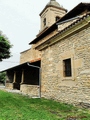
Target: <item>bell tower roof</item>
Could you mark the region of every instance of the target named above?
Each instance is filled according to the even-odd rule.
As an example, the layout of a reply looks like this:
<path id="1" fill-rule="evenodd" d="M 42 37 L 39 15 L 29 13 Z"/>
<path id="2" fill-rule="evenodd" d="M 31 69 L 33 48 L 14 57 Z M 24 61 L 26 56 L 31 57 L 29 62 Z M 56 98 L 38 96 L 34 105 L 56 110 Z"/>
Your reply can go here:
<path id="1" fill-rule="evenodd" d="M 52 5 L 56 7 L 60 7 L 60 5 L 57 1 L 56 3 L 56 0 L 50 0 L 50 2 L 45 6 L 49 6 Z"/>
<path id="2" fill-rule="evenodd" d="M 39 15 L 41 16 L 41 15 L 47 7 L 51 7 L 51 6 L 56 8 L 59 9 L 63 10 L 63 11 L 67 12 L 67 10 L 60 5 L 56 0 L 50 0 L 46 5 L 44 9 L 43 9 Z"/>

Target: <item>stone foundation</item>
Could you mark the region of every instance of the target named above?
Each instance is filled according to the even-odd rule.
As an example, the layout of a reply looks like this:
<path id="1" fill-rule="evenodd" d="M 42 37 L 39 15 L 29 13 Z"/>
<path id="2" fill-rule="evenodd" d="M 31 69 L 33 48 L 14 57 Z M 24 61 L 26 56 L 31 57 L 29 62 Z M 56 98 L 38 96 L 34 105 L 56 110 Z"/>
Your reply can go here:
<path id="1" fill-rule="evenodd" d="M 5 86 L 6 89 L 13 89 L 13 83 L 6 83 Z"/>
<path id="2" fill-rule="evenodd" d="M 23 84 L 20 86 L 20 90 L 23 94 L 24 93 L 28 95 L 31 97 L 39 97 L 39 86 L 37 85 L 31 85 Z"/>

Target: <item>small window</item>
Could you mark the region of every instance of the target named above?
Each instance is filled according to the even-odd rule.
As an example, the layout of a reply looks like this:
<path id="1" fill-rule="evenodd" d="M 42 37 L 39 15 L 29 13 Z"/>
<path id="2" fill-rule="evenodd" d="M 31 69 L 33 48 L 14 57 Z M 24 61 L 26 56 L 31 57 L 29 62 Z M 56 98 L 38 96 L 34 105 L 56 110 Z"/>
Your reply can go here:
<path id="1" fill-rule="evenodd" d="M 45 27 L 46 24 L 46 18 L 44 18 L 43 23 Z"/>
<path id="2" fill-rule="evenodd" d="M 56 21 L 57 21 L 61 18 L 59 16 L 56 16 Z"/>
<path id="3" fill-rule="evenodd" d="M 71 77 L 72 76 L 71 63 L 71 59 L 65 59 L 64 61 L 63 59 L 64 72 L 64 77 Z"/>

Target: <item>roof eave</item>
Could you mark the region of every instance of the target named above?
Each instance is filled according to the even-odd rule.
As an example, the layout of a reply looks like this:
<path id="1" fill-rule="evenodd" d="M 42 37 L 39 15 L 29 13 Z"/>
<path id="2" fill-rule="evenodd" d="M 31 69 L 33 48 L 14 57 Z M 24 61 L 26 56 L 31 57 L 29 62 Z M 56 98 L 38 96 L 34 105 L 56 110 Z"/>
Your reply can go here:
<path id="1" fill-rule="evenodd" d="M 74 17 L 78 15 L 85 10 L 85 8 L 89 7 L 90 9 L 89 5 L 90 7 L 90 3 L 81 3 L 83 2 L 80 3 L 70 11 L 58 21 L 58 22 L 62 22 L 61 21 L 69 19 Z M 28 44 L 30 45 L 31 44 L 35 44 L 37 42 L 43 37 L 44 37 L 47 32 L 48 31 L 48 35 L 50 33 L 56 29 L 57 29 L 57 24 L 56 26 L 57 23 L 56 21 L 56 23 L 55 23 L 47 29 L 47 31 L 45 31 L 45 32 L 41 34 L 41 38 L 40 36 L 36 38 Z M 83 9 L 82 10 L 82 8 L 83 8 Z M 55 29 L 52 29 L 53 28 Z"/>

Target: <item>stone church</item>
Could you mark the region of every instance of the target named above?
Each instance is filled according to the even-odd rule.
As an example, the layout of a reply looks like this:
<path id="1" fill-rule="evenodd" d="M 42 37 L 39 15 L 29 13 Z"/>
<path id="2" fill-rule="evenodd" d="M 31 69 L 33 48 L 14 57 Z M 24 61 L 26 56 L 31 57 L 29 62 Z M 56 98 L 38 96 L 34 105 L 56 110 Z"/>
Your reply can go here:
<path id="1" fill-rule="evenodd" d="M 54 99 L 60 101 L 73 104 L 82 102 L 86 103 L 90 103 L 90 66 L 89 68 L 90 62 L 90 3 L 81 3 L 74 7 L 71 11 L 67 12 L 67 10 L 60 5 L 56 0 L 50 0 L 40 14 L 41 24 L 39 32 L 36 36 L 36 38 L 30 42 L 31 48 L 27 50 L 20 53 L 21 54 L 20 61 L 20 65 L 5 70 L 7 73 L 6 88 L 11 89 L 18 89 L 22 92 L 27 94 L 32 97 L 42 97 L 50 99 Z"/>

